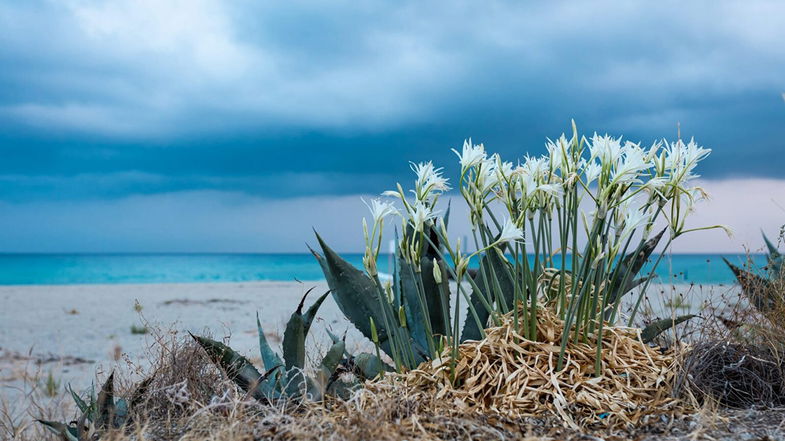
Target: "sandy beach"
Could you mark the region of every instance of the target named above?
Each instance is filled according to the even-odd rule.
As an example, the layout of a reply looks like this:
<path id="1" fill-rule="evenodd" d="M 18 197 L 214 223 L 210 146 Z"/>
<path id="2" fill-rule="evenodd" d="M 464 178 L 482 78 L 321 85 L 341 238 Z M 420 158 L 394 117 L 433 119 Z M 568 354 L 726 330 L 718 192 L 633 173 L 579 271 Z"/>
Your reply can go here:
<path id="1" fill-rule="evenodd" d="M 252 282 L 254 283 L 69 285 L 47 286 L 0 286 L 0 393 L 8 396 L 19 390 L 25 373 L 42 378 L 50 373 L 64 384 L 84 385 L 90 382 L 96 372 L 107 372 L 113 369 L 129 370 L 129 360 L 138 367 L 144 368 L 145 355 L 156 346 L 156 334 L 176 332 L 184 338 L 187 331 L 199 334 L 209 334 L 230 344 L 234 348 L 259 364 L 258 345 L 255 317 L 257 311 L 270 343 L 277 348 L 287 319 L 307 289 L 315 287 L 308 300 L 306 306 L 327 290 L 326 282 L 297 283 L 289 282 Z M 653 285 L 648 289 L 651 306 L 658 315 L 678 303 L 678 314 L 696 311 L 704 300 L 720 294 L 734 293 L 735 288 L 728 286 Z M 309 338 L 310 353 L 320 353 L 327 340 L 326 327 L 338 334 L 347 332 L 347 342 L 350 348 L 368 348 L 369 344 L 341 314 L 333 299 L 329 295 L 321 308 Z M 133 334 L 132 326 L 149 328 L 148 334 Z M 685 300 L 668 300 L 678 298 L 681 293 Z"/>
<path id="2" fill-rule="evenodd" d="M 64 384 L 70 382 L 75 385 L 89 383 L 95 371 L 104 372 L 117 368 L 128 370 L 126 359 L 144 365 L 144 355 L 156 345 L 156 334 L 176 331 L 184 337 L 186 330 L 198 334 L 207 334 L 230 343 L 232 347 L 252 359 L 258 360 L 258 342 L 255 318 L 257 312 L 270 342 L 274 347 L 278 345 L 286 321 L 307 289 L 315 287 L 306 302 L 306 306 L 327 290 L 326 283 L 254 282 L 250 283 L 29 286 L 0 286 L 0 387 L 3 394 L 10 394 L 12 389 L 18 389 L 24 372 L 44 377 L 50 372 Z M 339 334 L 349 330 L 347 341 L 350 347 L 363 343 L 362 338 L 343 318 L 332 298 L 328 296 L 312 329 L 309 344 L 313 347 L 324 343 L 326 327 Z M 149 328 L 147 335 L 132 333 L 132 326 Z"/>

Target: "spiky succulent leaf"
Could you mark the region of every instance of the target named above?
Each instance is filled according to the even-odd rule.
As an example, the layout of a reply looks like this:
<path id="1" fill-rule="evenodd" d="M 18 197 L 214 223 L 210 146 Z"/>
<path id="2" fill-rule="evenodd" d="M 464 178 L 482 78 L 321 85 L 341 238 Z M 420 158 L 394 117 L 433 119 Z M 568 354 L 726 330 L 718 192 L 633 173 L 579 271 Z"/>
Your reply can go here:
<path id="1" fill-rule="evenodd" d="M 392 371 L 393 369 L 380 360 L 376 355 L 369 353 L 361 353 L 354 357 L 354 364 L 359 370 L 359 374 L 365 379 L 372 379 L 377 377 L 384 371 Z"/>
<path id="2" fill-rule="evenodd" d="M 128 419 L 129 413 L 129 406 L 127 400 L 121 398 L 115 402 L 115 406 L 114 427 L 120 427 L 124 425 Z"/>
<path id="3" fill-rule="evenodd" d="M 330 291 L 328 290 L 315 301 L 306 311 L 303 315 L 303 319 L 304 331 L 305 335 L 307 336 L 313 321 L 320 307 L 328 295 L 329 295 Z"/>
<path id="4" fill-rule="evenodd" d="M 641 333 L 641 339 L 644 343 L 648 343 L 652 341 L 661 334 L 671 328 L 692 318 L 697 316 L 689 313 L 688 315 L 684 315 L 674 318 L 670 318 L 658 320 L 651 323 L 644 328 Z"/>
<path id="5" fill-rule="evenodd" d="M 283 353 L 283 357 L 287 371 L 293 368 L 303 369 L 305 360 L 305 335 L 303 317 L 300 313 L 295 312 L 290 318 L 286 326 L 282 343 Z"/>
<path id="6" fill-rule="evenodd" d="M 155 373 L 145 379 L 137 385 L 131 397 L 129 405 L 130 408 L 133 408 L 141 403 L 144 399 L 145 395 L 148 390 L 150 385 L 155 377 Z"/>
<path id="7" fill-rule="evenodd" d="M 293 399 L 301 399 L 313 389 L 309 387 L 309 379 L 300 368 L 293 368 L 295 369 L 288 370 L 285 375 L 285 381 L 283 394 L 287 397 Z"/>
<path id="8" fill-rule="evenodd" d="M 210 359 L 224 370 L 229 378 L 239 386 L 243 390 L 247 392 L 251 392 L 255 398 L 260 399 L 264 397 L 259 391 L 258 386 L 261 382 L 263 377 L 253 365 L 244 357 L 224 344 L 208 338 L 190 334 L 207 353 Z"/>
<path id="9" fill-rule="evenodd" d="M 92 410 L 88 404 L 77 394 L 69 384 L 67 387 L 67 389 L 70 393 L 75 404 L 82 414 L 88 415 L 88 419 L 92 420 Z"/>
<path id="10" fill-rule="evenodd" d="M 742 291 L 759 311 L 764 314 L 772 312 L 778 306 L 778 296 L 770 281 L 758 275 L 742 269 L 734 265 L 723 257 L 725 262 L 733 272 L 742 289 Z"/>
<path id="11" fill-rule="evenodd" d="M 96 406 L 95 425 L 99 431 L 103 431 L 110 428 L 115 427 L 114 424 L 116 412 L 116 408 L 114 398 L 114 372 L 112 372 L 103 385 L 97 397 Z"/>
<path id="12" fill-rule="evenodd" d="M 508 302 L 507 308 L 511 307 L 515 288 L 514 283 L 510 275 L 510 271 L 503 266 L 508 263 L 500 257 L 498 252 L 491 251 L 483 255 L 480 261 L 480 266 L 485 271 L 478 271 L 474 279 L 474 281 L 478 288 L 483 289 L 487 286 L 493 288 L 495 284 L 492 278 L 494 274 L 501 290 L 505 295 L 505 301 Z M 465 320 L 463 329 L 461 335 L 461 341 L 472 340 L 479 340 L 482 335 L 475 319 L 472 314 L 468 314 Z M 489 317 L 490 313 L 479 296 L 484 294 L 473 289 L 470 298 L 471 306 L 476 311 L 482 325 L 486 325 Z M 488 280 L 484 279 L 487 275 Z M 490 295 L 485 294 L 487 298 Z"/>
<path id="13" fill-rule="evenodd" d="M 396 286 L 396 290 L 400 292 L 401 302 L 403 303 L 406 320 L 410 336 L 420 347 L 427 347 L 427 341 L 424 312 L 421 306 L 416 278 L 417 274 L 412 265 L 402 256 L 398 252 L 397 260 L 398 273 L 394 281 Z"/>
<path id="14" fill-rule="evenodd" d="M 51 431 L 56 434 L 60 436 L 63 441 L 87 441 L 79 439 L 77 428 L 69 426 L 63 423 L 37 419 L 37 421 L 46 427 Z"/>
<path id="15" fill-rule="evenodd" d="M 625 294 L 630 291 L 636 286 L 635 282 L 637 275 L 658 245 L 666 230 L 667 229 L 663 229 L 656 235 L 650 238 L 642 244 L 638 250 L 627 255 L 619 262 L 611 273 L 610 278 L 611 282 L 609 304 L 614 304 Z"/>
<path id="16" fill-rule="evenodd" d="M 331 346 L 331 347 L 325 355 L 320 364 L 320 370 L 329 376 L 332 375 L 342 359 L 345 351 L 345 344 L 343 341 L 339 341 Z"/>
<path id="17" fill-rule="evenodd" d="M 770 241 L 764 233 L 763 236 L 764 240 L 769 252 L 767 265 L 770 276 L 775 279 L 778 279 L 784 276 L 783 270 L 785 261 L 785 256 L 779 252 L 775 244 Z"/>
<path id="18" fill-rule="evenodd" d="M 317 233 L 316 236 L 324 255 L 320 255 L 311 249 L 311 251 L 321 266 L 335 301 L 345 316 L 367 338 L 371 340 L 372 336 L 369 318 L 373 318 L 376 324 L 380 348 L 389 354 L 390 349 L 387 332 L 384 326 L 384 320 L 380 310 L 378 289 L 372 279 L 343 259 L 328 246 Z"/>
<path id="19" fill-rule="evenodd" d="M 345 344 L 342 340 L 336 343 L 334 343 L 325 355 L 320 364 L 316 379 L 317 380 L 312 383 L 319 388 L 318 394 L 323 396 L 329 386 L 332 378 L 343 357 L 345 350 Z M 311 395 L 315 395 L 312 391 Z"/>
<path id="20" fill-rule="evenodd" d="M 276 367 L 284 364 L 279 355 L 270 347 L 260 321 L 258 311 L 256 314 L 259 343 L 260 353 L 263 364 L 266 371 L 270 371 Z"/>

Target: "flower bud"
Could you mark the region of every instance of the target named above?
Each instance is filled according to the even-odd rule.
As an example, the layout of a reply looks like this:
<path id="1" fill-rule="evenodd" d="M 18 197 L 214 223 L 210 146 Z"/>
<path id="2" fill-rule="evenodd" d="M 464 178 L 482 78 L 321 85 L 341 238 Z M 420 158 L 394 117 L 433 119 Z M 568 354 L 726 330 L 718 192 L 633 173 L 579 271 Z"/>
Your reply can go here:
<path id="1" fill-rule="evenodd" d="M 379 342 L 377 331 L 373 317 L 370 317 L 370 324 L 372 337 L 372 341 L 376 344 L 377 344 L 378 346 Z"/>
<path id="2" fill-rule="evenodd" d="M 400 306 L 398 312 L 399 323 L 400 323 L 402 327 L 406 328 L 407 327 L 407 323 L 404 308 L 403 306 Z"/>
<path id="3" fill-rule="evenodd" d="M 433 275 L 434 279 L 437 284 L 441 284 L 442 282 L 442 273 L 441 268 L 436 258 L 434 258 L 433 261 Z"/>

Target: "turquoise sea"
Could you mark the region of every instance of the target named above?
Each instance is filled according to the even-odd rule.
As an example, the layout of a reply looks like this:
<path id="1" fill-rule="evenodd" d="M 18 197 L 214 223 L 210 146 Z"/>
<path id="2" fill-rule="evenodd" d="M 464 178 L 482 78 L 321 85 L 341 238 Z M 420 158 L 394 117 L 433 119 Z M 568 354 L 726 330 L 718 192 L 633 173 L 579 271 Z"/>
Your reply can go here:
<path id="1" fill-rule="evenodd" d="M 313 256 L 309 254 L 0 254 L 0 285 L 163 283 L 231 282 L 258 281 L 310 281 L 323 279 L 321 271 Z M 665 255 L 657 270 L 661 281 L 669 283 L 687 283 L 706 284 L 733 283 L 733 276 L 720 257 L 724 257 L 740 265 L 746 262 L 747 256 L 730 254 L 719 255 L 685 254 Z M 379 269 L 384 272 L 391 272 L 391 261 L 388 256 L 380 256 Z M 344 258 L 360 268 L 362 262 L 362 254 L 344 254 Z M 756 266 L 765 264 L 765 255 L 753 255 Z"/>

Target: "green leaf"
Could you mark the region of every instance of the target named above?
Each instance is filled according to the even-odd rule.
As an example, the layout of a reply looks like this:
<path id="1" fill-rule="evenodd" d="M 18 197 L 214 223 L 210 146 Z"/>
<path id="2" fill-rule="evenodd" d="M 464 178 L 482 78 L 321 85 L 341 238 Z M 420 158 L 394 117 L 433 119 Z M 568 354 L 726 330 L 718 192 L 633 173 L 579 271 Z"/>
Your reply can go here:
<path id="1" fill-rule="evenodd" d="M 332 345 L 323 359 L 320 365 L 320 370 L 328 376 L 328 378 L 332 375 L 342 359 L 345 351 L 345 342 L 341 341 Z"/>
<path id="2" fill-rule="evenodd" d="M 317 233 L 316 237 L 325 256 L 322 256 L 312 250 L 311 251 L 321 266 L 335 301 L 344 315 L 366 338 L 371 339 L 371 331 L 369 317 L 373 317 L 376 323 L 381 349 L 390 354 L 387 331 L 384 327 L 384 322 L 379 303 L 379 293 L 374 281 L 365 274 L 344 260 L 327 245 Z"/>
<path id="3" fill-rule="evenodd" d="M 762 234 L 764 239 L 764 241 L 768 249 L 771 258 L 775 258 L 779 256 L 780 256 L 780 254 L 777 248 L 768 238 L 765 234 Z"/>
<path id="4" fill-rule="evenodd" d="M 305 353 L 305 336 L 303 316 L 296 311 L 292 315 L 287 323 L 282 344 L 284 362 L 287 370 L 295 368 L 304 369 Z"/>
<path id="5" fill-rule="evenodd" d="M 152 374 L 137 385 L 133 393 L 129 404 L 129 408 L 133 408 L 141 403 L 150 385 L 155 378 L 155 374 Z"/>
<path id="6" fill-rule="evenodd" d="M 667 330 L 675 326 L 692 318 L 696 317 L 697 315 L 689 314 L 676 317 L 675 319 L 671 318 L 663 319 L 655 321 L 645 327 L 641 333 L 641 339 L 644 343 L 648 343 L 652 341 L 661 334 Z"/>
<path id="7" fill-rule="evenodd" d="M 777 279 L 783 276 L 783 270 L 785 267 L 785 257 L 778 250 L 776 246 L 769 240 L 764 233 L 763 237 L 769 252 L 768 260 L 767 264 L 769 273 L 771 277 Z"/>
<path id="8" fill-rule="evenodd" d="M 405 258 L 398 253 L 396 260 L 400 272 L 394 281 L 401 295 L 401 300 L 404 306 L 404 310 L 409 333 L 410 337 L 422 348 L 427 348 L 427 340 L 425 324 L 425 318 L 419 297 L 416 279 L 416 274 L 412 265 L 407 262 Z"/>
<path id="9" fill-rule="evenodd" d="M 609 300 L 608 304 L 613 305 L 625 294 L 630 291 L 636 286 L 635 282 L 635 278 L 651 255 L 667 229 L 663 229 L 658 234 L 644 242 L 637 251 L 627 255 L 619 262 L 611 273 L 610 277 L 611 283 Z"/>
<path id="10" fill-rule="evenodd" d="M 306 337 L 310 329 L 312 323 L 321 305 L 329 294 L 330 292 L 329 290 L 321 296 L 311 305 L 303 316 L 304 330 Z"/>
<path id="11" fill-rule="evenodd" d="M 498 253 L 491 250 L 483 255 L 480 261 L 481 268 L 484 267 L 486 271 L 478 271 L 474 279 L 475 283 L 479 289 L 483 289 L 486 285 L 494 289 L 494 284 L 490 274 L 495 274 L 496 279 L 503 294 L 505 294 L 504 300 L 508 303 L 507 307 L 511 309 L 512 305 L 515 287 L 509 271 L 503 265 L 507 264 Z M 468 314 L 465 320 L 460 341 L 473 340 L 479 340 L 482 335 L 475 319 L 472 314 Z M 490 317 L 490 313 L 479 296 L 484 295 L 473 289 L 470 298 L 470 307 L 475 309 L 481 323 L 485 325 Z M 487 297 L 489 302 L 493 303 L 493 297 L 488 292 Z M 488 275 L 489 281 L 485 281 L 483 274 Z"/>
<path id="12" fill-rule="evenodd" d="M 72 388 L 70 384 L 67 387 L 67 389 L 70 393 L 77 407 L 82 414 L 87 414 L 89 419 L 91 416 L 91 410 L 89 406 Z"/>
<path id="13" fill-rule="evenodd" d="M 345 350 L 345 344 L 343 341 L 339 341 L 331 346 L 327 353 L 320 364 L 319 372 L 317 374 L 317 378 L 315 383 L 312 382 L 316 390 L 312 390 L 311 393 L 315 398 L 318 395 L 320 399 L 325 393 L 329 386 L 335 372 L 343 357 Z"/>
<path id="14" fill-rule="evenodd" d="M 127 420 L 129 415 L 129 408 L 127 400 L 120 398 L 115 403 L 115 407 L 114 426 L 119 427 L 123 426 Z"/>
<path id="15" fill-rule="evenodd" d="M 262 380 L 262 376 L 250 362 L 244 357 L 224 344 L 202 336 L 191 335 L 207 353 L 210 359 L 224 370 L 229 378 L 239 386 L 243 390 L 247 392 L 252 392 L 254 398 L 260 399 L 265 398 L 259 393 L 258 386 Z"/>
<path id="16" fill-rule="evenodd" d="M 114 418 L 116 414 L 116 409 L 114 399 L 114 372 L 112 372 L 103 385 L 98 395 L 96 403 L 96 415 L 95 424 L 99 431 L 103 431 L 108 429 L 114 427 Z"/>
<path id="17" fill-rule="evenodd" d="M 766 314 L 775 310 L 778 304 L 778 296 L 770 281 L 760 276 L 740 268 L 732 264 L 723 257 L 723 259 L 732 271 L 740 285 L 744 294 L 748 297 L 753 304 L 761 313 Z"/>
<path id="18" fill-rule="evenodd" d="M 299 367 L 286 371 L 286 381 L 284 393 L 287 397 L 297 399 L 302 399 L 306 393 L 310 392 L 311 390 L 309 379 Z"/>
<path id="19" fill-rule="evenodd" d="M 364 379 L 372 379 L 377 377 L 384 371 L 390 372 L 394 369 L 382 362 L 376 355 L 368 353 L 361 353 L 354 357 L 354 364 L 359 370 L 359 372 Z"/>
<path id="20" fill-rule="evenodd" d="M 42 424 L 54 433 L 60 436 L 63 441 L 87 441 L 79 439 L 77 429 L 69 426 L 63 423 L 49 421 L 45 420 L 37 419 L 37 421 Z"/>
<path id="21" fill-rule="evenodd" d="M 261 357 L 265 370 L 269 371 L 278 366 L 282 366 L 284 364 L 279 355 L 272 350 L 267 340 L 259 318 L 258 311 L 256 317 L 260 351 Z"/>

